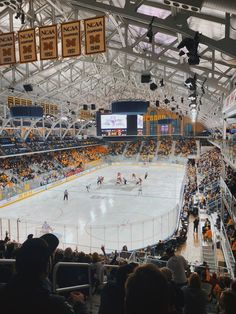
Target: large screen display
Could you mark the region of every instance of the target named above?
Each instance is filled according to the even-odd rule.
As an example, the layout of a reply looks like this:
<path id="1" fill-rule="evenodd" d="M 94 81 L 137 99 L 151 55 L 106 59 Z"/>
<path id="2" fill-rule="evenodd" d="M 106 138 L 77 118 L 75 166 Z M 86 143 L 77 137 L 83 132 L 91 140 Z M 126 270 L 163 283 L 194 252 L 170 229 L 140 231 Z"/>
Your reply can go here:
<path id="1" fill-rule="evenodd" d="M 137 115 L 137 128 L 139 129 L 143 129 L 143 116 L 141 115 Z"/>
<path id="2" fill-rule="evenodd" d="M 127 129 L 127 116 L 125 115 L 101 115 L 101 129 Z"/>

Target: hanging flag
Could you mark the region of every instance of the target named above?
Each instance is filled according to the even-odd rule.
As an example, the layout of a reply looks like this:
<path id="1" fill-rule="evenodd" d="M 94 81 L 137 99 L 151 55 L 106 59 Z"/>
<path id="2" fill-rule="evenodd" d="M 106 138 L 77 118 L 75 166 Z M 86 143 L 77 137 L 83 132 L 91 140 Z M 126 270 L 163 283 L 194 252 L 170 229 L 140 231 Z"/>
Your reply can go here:
<path id="1" fill-rule="evenodd" d="M 61 24 L 61 28 L 62 48 L 62 54 L 63 58 L 69 57 L 78 56 L 81 54 L 81 46 L 80 25 L 80 21 L 71 21 L 73 22 L 63 23 Z"/>
<path id="2" fill-rule="evenodd" d="M 9 32 L 11 33 L 6 33 L 0 34 L 0 65 L 3 65 L 12 64 L 16 63 L 15 46 L 15 37 L 14 32 Z"/>
<path id="3" fill-rule="evenodd" d="M 85 54 L 90 55 L 88 54 L 101 53 L 106 51 L 105 25 L 105 16 L 101 16 L 103 17 L 99 17 L 87 19 L 84 20 L 85 41 Z"/>
<path id="4" fill-rule="evenodd" d="M 40 59 L 43 60 L 54 59 L 58 58 L 58 52 L 57 35 L 58 37 L 57 30 L 57 25 L 52 25 L 50 26 L 40 27 L 39 29 L 40 49 Z"/>
<path id="5" fill-rule="evenodd" d="M 36 42 L 36 40 L 35 29 L 26 29 L 28 30 L 23 30 L 18 32 L 19 50 L 20 62 L 23 63 L 32 62 L 37 61 Z"/>

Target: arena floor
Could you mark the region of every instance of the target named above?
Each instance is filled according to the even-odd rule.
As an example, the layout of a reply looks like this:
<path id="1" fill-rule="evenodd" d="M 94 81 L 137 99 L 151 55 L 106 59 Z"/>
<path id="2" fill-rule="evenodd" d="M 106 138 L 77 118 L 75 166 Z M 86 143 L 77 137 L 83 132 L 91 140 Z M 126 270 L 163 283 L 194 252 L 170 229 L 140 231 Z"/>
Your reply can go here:
<path id="1" fill-rule="evenodd" d="M 78 245 L 78 249 L 86 252 L 99 250 L 102 244 L 109 251 L 122 248 L 125 243 L 132 250 L 168 237 L 173 231 L 176 225 L 177 212 L 175 208 L 179 200 L 180 192 L 184 176 L 184 166 L 171 164 L 160 163 L 151 166 L 141 165 L 116 165 L 108 166 L 84 175 L 76 179 L 21 201 L 0 209 L 0 217 L 7 217 L 11 219 L 11 236 L 16 238 L 17 227 L 15 221 L 19 217 L 18 230 L 19 238 L 22 242 L 28 233 L 32 233 L 38 236 L 43 232 L 42 228 L 43 222 L 46 220 L 60 240 L 62 247 Z M 132 172 L 143 179 L 147 170 L 148 174 L 147 180 L 143 180 L 142 195 L 138 195 L 138 187 L 135 181 L 131 179 Z M 116 178 L 118 171 L 128 180 L 127 185 L 116 185 Z M 104 182 L 102 186 L 97 186 L 97 176 L 104 176 Z M 63 200 L 63 193 L 66 188 L 69 193 L 69 201 Z M 91 189 L 89 193 L 85 190 L 87 184 L 91 184 Z"/>

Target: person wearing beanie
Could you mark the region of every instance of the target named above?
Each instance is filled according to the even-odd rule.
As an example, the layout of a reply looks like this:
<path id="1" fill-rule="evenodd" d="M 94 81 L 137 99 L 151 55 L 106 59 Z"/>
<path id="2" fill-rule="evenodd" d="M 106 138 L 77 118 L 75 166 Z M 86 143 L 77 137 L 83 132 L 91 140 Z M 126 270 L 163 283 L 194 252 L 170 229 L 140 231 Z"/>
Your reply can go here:
<path id="1" fill-rule="evenodd" d="M 43 314 L 50 314 L 54 313 L 61 314 L 87 314 L 87 310 L 84 303 L 84 298 L 82 294 L 74 292 L 70 297 L 71 301 L 69 304 L 64 297 L 58 295 L 52 294 L 48 281 L 48 276 L 50 269 L 50 259 L 56 248 L 59 242 L 57 238 L 53 235 L 53 237 L 47 238 L 48 237 L 34 238 L 26 240 L 16 254 L 16 273 L 7 285 L 0 291 L 1 307 L 1 314 Z"/>

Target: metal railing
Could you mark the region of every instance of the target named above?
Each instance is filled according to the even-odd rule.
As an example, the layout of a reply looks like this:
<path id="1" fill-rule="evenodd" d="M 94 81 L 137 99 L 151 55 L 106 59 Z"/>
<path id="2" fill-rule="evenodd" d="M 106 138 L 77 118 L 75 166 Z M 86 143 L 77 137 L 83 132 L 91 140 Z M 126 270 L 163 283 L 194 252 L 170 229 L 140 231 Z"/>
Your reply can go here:
<path id="1" fill-rule="evenodd" d="M 74 249 L 78 247 L 86 253 L 90 253 L 96 251 L 100 251 L 101 243 L 105 246 L 108 253 L 117 250 L 125 244 L 130 250 L 145 247 L 151 244 L 155 244 L 160 239 L 165 239 L 172 235 L 176 229 L 178 221 L 179 206 L 177 205 L 169 211 L 159 216 L 131 223 L 115 224 L 105 225 L 107 224 L 85 226 L 77 224 L 66 224 L 54 223 L 48 220 L 47 222 L 51 227 L 53 231 L 52 232 L 58 237 L 60 242 L 59 247 L 65 249 L 68 245 Z M 34 234 L 37 238 L 48 232 L 42 228 L 44 221 L 37 221 L 21 219 L 7 218 L 0 218 L 0 237 L 4 238 L 5 232 L 8 231 L 9 237 L 19 243 L 23 243 L 27 238 L 28 234 Z"/>
<path id="2" fill-rule="evenodd" d="M 89 296 L 92 296 L 92 291 L 93 285 L 92 280 L 91 269 L 93 266 L 93 264 L 89 263 L 63 262 L 59 262 L 53 267 L 52 278 L 52 289 L 54 293 L 60 293 L 69 292 L 75 290 L 89 289 Z M 88 268 L 88 283 L 71 286 L 60 288 L 57 287 L 57 280 L 58 270 L 62 267 L 84 268 Z M 142 264 L 151 263 L 155 264 L 159 267 L 165 267 L 168 261 L 161 260 L 149 255 L 145 255 L 142 261 L 133 259 L 129 262 L 135 262 L 138 264 Z M 215 272 L 219 275 L 226 275 L 232 277 L 232 274 L 227 267 L 217 266 L 217 267 L 209 269 L 211 273 Z M 190 271 L 196 271 L 196 269 L 205 269 L 205 267 L 197 262 L 193 263 L 189 263 L 188 266 Z M 0 264 L 9 264 L 14 265 L 16 260 L 12 259 L 0 259 Z M 119 265 L 102 264 L 102 266 L 104 271 L 108 269 L 119 268 Z M 101 284 L 108 283 L 104 275 Z"/>
<path id="3" fill-rule="evenodd" d="M 224 254 L 226 264 L 232 275 L 233 277 L 235 274 L 235 263 L 236 263 L 232 250 L 227 234 L 225 228 L 223 224 L 222 224 L 221 228 L 221 232 L 220 233 L 222 249 Z"/>

